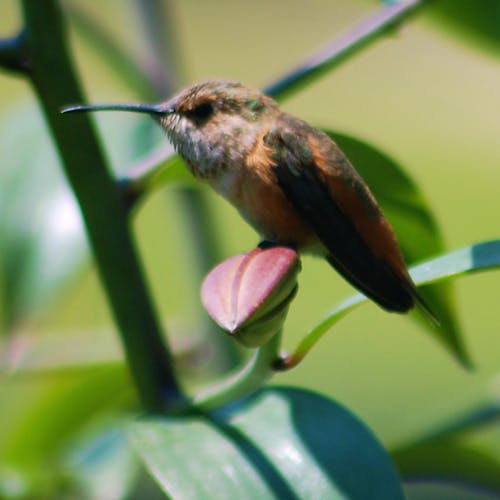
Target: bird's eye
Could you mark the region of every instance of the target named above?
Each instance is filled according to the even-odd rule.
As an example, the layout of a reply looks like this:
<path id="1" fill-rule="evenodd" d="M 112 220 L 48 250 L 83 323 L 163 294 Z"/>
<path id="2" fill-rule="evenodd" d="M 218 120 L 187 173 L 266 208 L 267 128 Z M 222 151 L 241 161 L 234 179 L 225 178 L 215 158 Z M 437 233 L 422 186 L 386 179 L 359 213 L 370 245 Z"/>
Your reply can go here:
<path id="1" fill-rule="evenodd" d="M 195 121 L 200 123 L 206 121 L 213 113 L 213 108 L 212 104 L 208 102 L 205 102 L 200 104 L 192 109 L 186 114 Z"/>

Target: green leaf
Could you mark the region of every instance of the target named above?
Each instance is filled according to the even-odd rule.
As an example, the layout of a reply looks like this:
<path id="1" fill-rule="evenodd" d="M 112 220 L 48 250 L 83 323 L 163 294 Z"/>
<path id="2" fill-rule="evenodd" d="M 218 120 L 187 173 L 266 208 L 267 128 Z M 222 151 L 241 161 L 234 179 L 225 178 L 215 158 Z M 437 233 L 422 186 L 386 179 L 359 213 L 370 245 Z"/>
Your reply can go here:
<path id="1" fill-rule="evenodd" d="M 136 398 L 124 365 L 117 363 L 78 369 L 67 369 L 34 375 L 2 375 L 0 387 L 0 399 L 2 406 L 0 417 L 0 497 L 10 491 L 12 485 L 24 494 L 12 498 L 53 498 L 61 480 L 67 481 L 69 460 L 67 452 L 83 434 L 88 435 L 89 426 L 108 420 L 109 415 L 130 407 Z"/>
<path id="2" fill-rule="evenodd" d="M 84 436 L 83 442 L 78 443 L 69 450 L 69 456 L 65 460 L 66 469 L 77 488 L 78 493 L 75 498 L 101 499 L 110 498 L 136 498 L 130 495 L 132 489 L 137 481 L 139 470 L 139 461 L 128 441 L 123 422 L 112 422 L 112 425 L 107 425 L 97 433 L 93 432 L 89 435 Z"/>
<path id="3" fill-rule="evenodd" d="M 500 240 L 493 240 L 475 244 L 422 263 L 411 268 L 410 274 L 417 285 L 424 285 L 438 282 L 466 274 L 500 267 Z M 336 307 L 321 321 L 310 330 L 301 342 L 293 355 L 286 360 L 285 365 L 292 366 L 300 361 L 322 336 L 335 324 L 350 311 L 359 305 L 368 300 L 363 294 L 354 294 Z"/>
<path id="4" fill-rule="evenodd" d="M 368 144 L 351 137 L 334 132 L 326 131 L 342 149 L 365 180 L 374 194 L 394 228 L 407 262 L 413 263 L 438 254 L 444 250 L 444 246 L 439 228 L 432 211 L 417 185 L 392 158 Z M 439 319 L 441 328 L 436 329 L 424 318 L 416 316 L 431 335 L 435 336 L 465 364 L 469 364 L 468 356 L 462 340 L 462 335 L 454 311 L 455 307 L 453 291 L 450 284 L 440 284 L 424 288 L 420 293 Z"/>
<path id="5" fill-rule="evenodd" d="M 298 389 L 274 388 L 260 391 L 242 404 L 223 409 L 210 417 L 206 416 L 147 418 L 132 424 L 129 431 L 132 442 L 150 472 L 169 496 L 175 499 L 214 498 L 263 499 L 267 498 L 398 499 L 403 497 L 399 480 L 387 454 L 368 429 L 349 412 L 338 404 L 319 395 Z"/>
<path id="6" fill-rule="evenodd" d="M 498 454 L 500 442 L 500 408 L 497 397 L 489 398 L 464 412 L 450 415 L 442 424 L 435 426 L 421 436 L 397 447 L 391 453 L 405 479 L 414 480 L 443 481 L 479 487 L 481 489 L 488 488 L 500 492 L 500 458 Z M 488 385 L 495 383 L 493 379 Z"/>
<path id="7" fill-rule="evenodd" d="M 129 408 L 134 396 L 125 368 L 121 363 L 83 369 L 70 369 L 26 375 L 0 376 L 0 399 L 3 403 L 0 418 L 0 498 L 55 498 L 62 492 L 73 486 L 68 480 L 83 479 L 84 470 L 77 468 L 83 464 L 76 461 L 73 452 L 76 442 L 88 437 L 89 428 L 109 423 L 109 415 L 125 407 Z M 108 463 L 108 487 L 115 467 L 119 467 L 123 462 Z M 82 494 L 68 495 L 68 498 L 83 498 Z M 94 485 L 103 480 L 94 474 Z M 101 450 L 103 455 L 109 454 L 112 450 Z M 121 485 L 126 485 L 122 474 Z M 101 462 L 101 474 L 104 466 Z"/>
<path id="8" fill-rule="evenodd" d="M 500 491 L 500 462 L 498 454 L 485 452 L 460 440 L 444 439 L 430 442 L 395 451 L 392 455 L 403 477 L 409 480 L 420 480 L 424 479 L 436 481 L 442 481 L 474 485 L 482 489 L 487 488 L 496 491 Z"/>
<path id="9" fill-rule="evenodd" d="M 468 273 L 473 272 L 496 268 L 500 266 L 500 240 L 490 240 L 471 245 L 438 257 L 434 259 L 415 266 L 409 271 L 416 284 L 427 284 Z"/>
<path id="10" fill-rule="evenodd" d="M 430 21 L 433 27 L 441 32 L 449 33 L 458 42 L 477 49 L 487 51 L 496 55 L 500 55 L 500 3 L 496 0 L 441 0 L 437 2 L 429 2 L 424 11 L 426 20 Z M 396 4 L 402 0 L 381 0 L 387 5 Z"/>
<path id="11" fill-rule="evenodd" d="M 430 5 L 428 18 L 432 21 L 434 26 L 441 31 L 447 31 L 455 35 L 455 39 L 461 43 L 465 43 L 481 50 L 486 50 L 496 55 L 500 55 L 500 3 L 496 0 L 442 0 L 434 2 Z"/>
<path id="12" fill-rule="evenodd" d="M 41 467 L 56 459 L 61 451 L 98 413 L 105 414 L 129 404 L 133 397 L 133 391 L 124 366 L 119 363 L 71 370 L 67 369 L 33 377 L 13 376 L 4 378 L 0 387 L 0 399 L 2 403 L 2 413 L 0 417 L 0 464 L 17 464 L 26 463 L 37 464 Z"/>

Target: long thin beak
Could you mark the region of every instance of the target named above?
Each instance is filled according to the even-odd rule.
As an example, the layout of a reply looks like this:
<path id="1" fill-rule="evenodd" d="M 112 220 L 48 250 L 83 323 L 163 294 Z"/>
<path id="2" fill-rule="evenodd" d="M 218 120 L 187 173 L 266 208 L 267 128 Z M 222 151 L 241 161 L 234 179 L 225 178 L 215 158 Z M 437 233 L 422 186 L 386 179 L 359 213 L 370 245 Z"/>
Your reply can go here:
<path id="1" fill-rule="evenodd" d="M 168 108 L 161 104 L 113 104 L 91 105 L 70 105 L 62 108 L 60 113 L 79 112 L 108 111 L 123 111 L 145 113 L 151 115 L 162 115 L 171 114 L 175 112 L 174 108 Z"/>

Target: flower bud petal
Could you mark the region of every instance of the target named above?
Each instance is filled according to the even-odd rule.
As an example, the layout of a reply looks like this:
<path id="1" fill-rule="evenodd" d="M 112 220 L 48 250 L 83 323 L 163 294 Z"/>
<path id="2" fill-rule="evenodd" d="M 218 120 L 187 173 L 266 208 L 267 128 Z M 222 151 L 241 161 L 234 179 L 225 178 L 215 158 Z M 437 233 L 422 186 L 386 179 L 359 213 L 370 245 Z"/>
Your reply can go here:
<path id="1" fill-rule="evenodd" d="M 202 302 L 208 313 L 216 323 L 242 343 L 249 347 L 257 347 L 268 341 L 281 327 L 285 319 L 289 304 L 297 289 L 297 274 L 300 269 L 300 262 L 297 252 L 287 247 L 276 247 L 264 249 L 258 247 L 247 254 L 234 256 L 217 265 L 206 277 L 202 286 Z"/>

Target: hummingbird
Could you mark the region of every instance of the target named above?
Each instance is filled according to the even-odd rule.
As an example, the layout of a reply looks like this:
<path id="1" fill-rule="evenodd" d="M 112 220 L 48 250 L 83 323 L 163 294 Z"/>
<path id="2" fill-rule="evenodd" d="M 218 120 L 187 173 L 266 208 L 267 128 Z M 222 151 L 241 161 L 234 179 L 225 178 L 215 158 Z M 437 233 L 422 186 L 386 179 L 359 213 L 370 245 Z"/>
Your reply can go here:
<path id="1" fill-rule="evenodd" d="M 156 104 L 116 104 L 67 106 L 62 112 L 80 112 L 108 110 L 147 113 L 156 119 L 195 178 L 207 183 L 234 206 L 248 223 L 253 226 L 267 244 L 289 246 L 302 253 L 310 253 L 324 257 L 347 281 L 387 311 L 405 313 L 416 305 L 431 318 L 435 317 L 418 294 L 409 273 L 394 232 L 369 188 L 343 152 L 328 135 L 289 113 L 282 111 L 274 100 L 260 91 L 232 81 L 206 81 L 192 84 L 167 101 Z"/>

